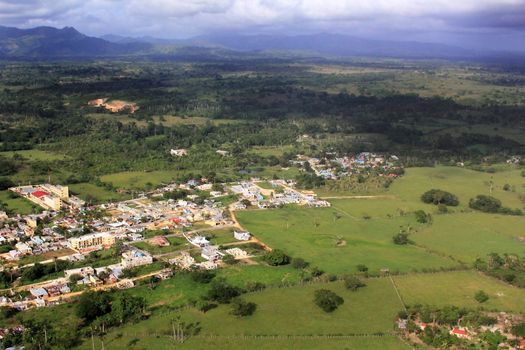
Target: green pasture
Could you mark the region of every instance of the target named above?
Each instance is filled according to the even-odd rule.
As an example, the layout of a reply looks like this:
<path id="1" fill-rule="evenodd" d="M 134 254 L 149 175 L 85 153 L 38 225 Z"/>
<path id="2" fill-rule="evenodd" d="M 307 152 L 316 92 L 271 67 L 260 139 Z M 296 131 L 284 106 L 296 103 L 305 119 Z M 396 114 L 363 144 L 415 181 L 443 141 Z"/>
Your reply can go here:
<path id="1" fill-rule="evenodd" d="M 313 209 L 297 207 L 287 207 L 282 209 L 242 211 L 237 213 L 238 218 L 243 226 L 264 242 L 274 248 L 279 248 L 294 257 L 300 257 L 329 273 L 341 274 L 355 272 L 357 264 L 364 264 L 377 273 L 380 269 L 388 269 L 392 271 L 409 271 L 413 269 L 449 267 L 456 265 L 452 260 L 428 253 L 423 249 L 410 245 L 400 246 L 392 243 L 392 237 L 399 232 L 401 227 L 405 228 L 417 226 L 413 215 L 383 217 L 373 216 L 369 219 L 361 218 L 358 211 L 354 212 L 341 205 L 342 201 L 338 201 L 333 208 Z"/>
<path id="2" fill-rule="evenodd" d="M 271 288 L 260 292 L 247 294 L 242 297 L 257 304 L 257 310 L 252 316 L 241 318 L 229 315 L 229 305 L 223 305 L 209 311 L 205 314 L 194 309 L 186 309 L 174 312 L 160 309 L 150 318 L 137 324 L 128 325 L 111 331 L 105 338 L 106 346 L 117 349 L 125 348 L 131 338 L 136 337 L 141 344 L 146 344 L 147 335 L 158 334 L 160 338 L 171 333 L 171 321 L 180 315 L 182 322 L 198 324 L 201 330 L 198 335 L 187 342 L 188 348 L 200 348 L 209 342 L 208 338 L 215 338 L 211 342 L 217 349 L 228 349 L 231 342 L 226 339 L 244 336 L 248 338 L 239 344 L 253 344 L 256 348 L 267 349 L 268 345 L 262 340 L 245 341 L 256 335 L 297 336 L 320 335 L 319 339 L 310 348 L 324 347 L 325 342 L 331 342 L 323 337 L 332 334 L 371 334 L 381 332 L 390 332 L 393 328 L 393 320 L 402 305 L 388 279 L 367 280 L 367 286 L 356 292 L 347 291 L 341 282 L 312 284 L 285 288 Z M 321 288 L 331 289 L 344 298 L 345 302 L 335 312 L 327 314 L 313 303 L 314 291 Z M 354 337 L 338 344 L 354 345 L 359 349 L 370 349 L 374 346 L 384 345 L 386 349 L 404 349 L 403 344 L 391 336 L 381 337 Z M 273 344 L 281 344 L 287 348 L 302 345 L 301 341 L 281 339 Z M 166 338 L 165 341 L 155 340 L 160 349 L 174 345 Z M 80 349 L 89 349 L 91 343 L 87 340 Z M 327 348 L 337 348 L 329 344 Z M 123 334 L 130 335 L 123 338 Z"/>
<path id="3" fill-rule="evenodd" d="M 0 191 L 0 202 L 6 204 L 8 209 L 18 214 L 25 215 L 30 214 L 36 211 L 37 212 L 41 211 L 40 207 L 26 199 L 18 196 L 14 197 L 15 198 L 11 197 L 11 193 L 6 190 L 4 191 Z"/>
<path id="4" fill-rule="evenodd" d="M 92 200 L 99 202 L 112 202 L 127 199 L 127 196 L 120 194 L 116 192 L 107 190 L 103 188 L 90 183 L 79 183 L 69 185 L 70 191 L 77 194 L 81 198 L 87 201 Z"/>
<path id="5" fill-rule="evenodd" d="M 426 304 L 438 306 L 452 305 L 475 308 L 481 306 L 489 310 L 520 312 L 525 312 L 525 290 L 511 286 L 500 281 L 482 274 L 475 271 L 459 271 L 455 272 L 444 272 L 428 274 L 417 274 L 397 276 L 393 278 L 404 302 L 409 305 L 420 304 Z M 474 298 L 475 293 L 480 290 L 485 291 L 489 296 L 489 300 L 483 304 L 479 304 Z"/>
<path id="6" fill-rule="evenodd" d="M 101 177 L 101 181 L 112 183 L 116 188 L 137 189 L 144 189 L 148 184 L 151 186 L 157 186 L 163 183 L 168 183 L 173 181 L 177 176 L 177 172 L 173 171 L 155 171 L 147 172 L 134 171 L 130 172 L 122 172 L 105 175 Z"/>

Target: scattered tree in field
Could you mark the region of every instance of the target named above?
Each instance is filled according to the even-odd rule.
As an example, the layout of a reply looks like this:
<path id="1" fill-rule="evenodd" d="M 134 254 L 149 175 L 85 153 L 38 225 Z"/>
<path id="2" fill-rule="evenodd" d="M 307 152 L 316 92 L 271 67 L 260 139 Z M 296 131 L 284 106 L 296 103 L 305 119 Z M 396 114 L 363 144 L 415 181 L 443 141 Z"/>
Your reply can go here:
<path id="1" fill-rule="evenodd" d="M 357 264 L 359 265 L 356 265 L 357 270 L 360 272 L 366 272 L 368 271 L 368 267 L 366 265 L 362 264 Z"/>
<path id="2" fill-rule="evenodd" d="M 415 214 L 417 222 L 422 223 L 429 223 L 433 220 L 432 219 L 431 215 L 422 210 L 418 210 L 413 214 Z"/>
<path id="3" fill-rule="evenodd" d="M 327 313 L 332 312 L 338 308 L 338 307 L 344 303 L 344 299 L 332 291 L 324 289 L 320 289 L 315 291 L 314 296 L 314 303 Z"/>
<path id="4" fill-rule="evenodd" d="M 408 234 L 406 233 L 399 233 L 394 236 L 393 235 L 393 240 L 394 244 L 401 245 L 405 245 L 410 243 L 410 241 L 408 238 Z"/>
<path id="5" fill-rule="evenodd" d="M 297 269 L 303 269 L 307 267 L 308 265 L 308 264 L 304 259 L 300 258 L 293 258 L 291 261 L 292 268 L 293 267 Z"/>
<path id="6" fill-rule="evenodd" d="M 424 203 L 437 205 L 442 204 L 449 206 L 456 206 L 460 203 L 457 197 L 451 193 L 441 190 L 437 189 L 433 189 L 424 193 L 421 197 L 421 199 Z"/>
<path id="7" fill-rule="evenodd" d="M 475 198 L 470 200 L 469 204 L 470 208 L 484 212 L 495 213 L 500 210 L 502 206 L 501 201 L 493 197 L 485 195 L 479 195 Z"/>
<path id="8" fill-rule="evenodd" d="M 111 301 L 112 299 L 109 293 L 103 292 L 84 292 L 79 299 L 76 310 L 77 315 L 88 322 L 90 322 L 94 320 L 98 317 L 102 316 L 108 313 L 111 309 Z"/>
<path id="9" fill-rule="evenodd" d="M 251 302 L 247 302 L 241 299 L 234 299 L 231 304 L 231 309 L 230 313 L 236 316 L 243 317 L 252 315 L 255 311 L 257 306 L 255 303 Z"/>
<path id="10" fill-rule="evenodd" d="M 230 254 L 226 254 L 222 259 L 223 262 L 228 265 L 233 265 L 238 263 L 238 259 L 237 261 L 234 256 Z"/>
<path id="11" fill-rule="evenodd" d="M 484 303 L 484 302 L 488 301 L 489 297 L 483 290 L 479 290 L 475 295 L 475 299 L 480 303 Z"/>
<path id="12" fill-rule="evenodd" d="M 232 299 L 237 297 L 241 294 L 241 290 L 238 288 L 230 285 L 223 280 L 216 280 L 211 283 L 211 288 L 208 292 L 208 298 L 219 303 L 229 303 Z"/>
<path id="13" fill-rule="evenodd" d="M 356 291 L 360 288 L 366 286 L 366 285 L 362 280 L 355 276 L 345 276 L 344 279 L 344 284 L 346 288 L 352 291 Z"/>
<path id="14" fill-rule="evenodd" d="M 190 276 L 193 281 L 206 284 L 211 282 L 215 276 L 214 272 L 207 270 L 195 269 L 190 272 Z"/>
<path id="15" fill-rule="evenodd" d="M 264 256 L 264 259 L 269 265 L 274 266 L 285 265 L 290 263 L 290 257 L 287 255 L 282 251 L 278 249 L 275 249 L 268 253 Z"/>

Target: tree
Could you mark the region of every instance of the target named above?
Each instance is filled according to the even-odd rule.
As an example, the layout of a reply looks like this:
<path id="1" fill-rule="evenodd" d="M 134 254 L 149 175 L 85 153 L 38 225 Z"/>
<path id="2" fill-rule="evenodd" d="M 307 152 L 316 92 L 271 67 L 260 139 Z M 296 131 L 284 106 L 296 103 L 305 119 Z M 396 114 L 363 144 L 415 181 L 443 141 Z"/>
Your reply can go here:
<path id="1" fill-rule="evenodd" d="M 456 206 L 460 203 L 457 197 L 451 193 L 442 190 L 436 189 L 432 189 L 422 194 L 421 199 L 424 203 L 437 205 L 442 204 L 449 206 Z"/>
<path id="2" fill-rule="evenodd" d="M 352 291 L 356 291 L 360 288 L 365 286 L 367 285 L 358 278 L 359 277 L 353 276 L 345 276 L 344 279 L 344 284 L 346 288 Z"/>
<path id="3" fill-rule="evenodd" d="M 293 258 L 291 261 L 292 268 L 293 267 L 297 269 L 303 269 L 307 267 L 308 265 L 308 264 L 304 259 L 300 258 Z"/>
<path id="4" fill-rule="evenodd" d="M 415 210 L 416 221 L 420 223 L 429 223 L 431 220 L 431 215 L 422 210 L 417 210 L 416 212 Z"/>
<path id="5" fill-rule="evenodd" d="M 487 293 L 486 294 L 483 290 L 479 290 L 475 295 L 475 300 L 479 302 L 479 303 L 483 303 L 487 301 L 488 301 L 489 297 Z"/>
<path id="6" fill-rule="evenodd" d="M 141 316 L 145 307 L 145 299 L 141 297 L 131 295 L 127 293 L 121 293 L 113 302 L 111 306 L 111 317 L 117 322 L 121 324 L 131 319 L 135 319 Z"/>
<path id="7" fill-rule="evenodd" d="M 231 300 L 241 294 L 241 290 L 239 288 L 232 286 L 228 284 L 223 280 L 216 280 L 212 282 L 210 290 L 208 292 L 208 299 L 221 303 L 230 303 Z"/>
<path id="8" fill-rule="evenodd" d="M 69 278 L 69 282 L 75 284 L 80 280 L 84 279 L 83 278 L 80 274 L 71 274 Z"/>
<path id="9" fill-rule="evenodd" d="M 244 300 L 237 298 L 239 299 L 234 299 L 231 305 L 231 309 L 230 313 L 236 316 L 243 317 L 252 315 L 255 311 L 257 306 L 256 303 L 243 301 Z"/>
<path id="10" fill-rule="evenodd" d="M 493 213 L 500 211 L 502 206 L 501 201 L 493 197 L 485 195 L 479 195 L 475 198 L 470 200 L 469 205 L 470 208 L 484 212 Z"/>
<path id="11" fill-rule="evenodd" d="M 406 233 L 399 233 L 393 237 L 393 240 L 394 244 L 401 245 L 405 245 L 411 242 L 410 241 L 408 238 L 408 234 Z"/>
<path id="12" fill-rule="evenodd" d="M 525 337 L 525 322 L 523 322 L 521 323 L 515 324 L 511 329 L 512 334 L 518 337 Z"/>
<path id="13" fill-rule="evenodd" d="M 368 271 L 368 267 L 366 265 L 362 264 L 357 264 L 359 265 L 356 265 L 357 270 L 360 272 L 366 272 Z"/>
<path id="14" fill-rule="evenodd" d="M 195 269 L 190 272 L 190 276 L 193 281 L 200 283 L 206 284 L 211 282 L 215 276 L 214 272 L 207 270 Z"/>
<path id="15" fill-rule="evenodd" d="M 315 290 L 314 296 L 314 300 L 315 304 L 327 313 L 332 312 L 338 308 L 338 307 L 344 303 L 344 299 L 332 291 L 325 289 Z"/>
<path id="16" fill-rule="evenodd" d="M 89 322 L 93 321 L 98 317 L 102 316 L 110 312 L 111 308 L 111 304 L 112 298 L 108 293 L 104 292 L 94 292 L 90 291 L 82 294 L 79 299 L 76 309 L 77 316 Z"/>
<path id="17" fill-rule="evenodd" d="M 275 249 L 265 255 L 264 259 L 269 265 L 274 266 L 285 265 L 290 263 L 290 257 L 287 255 L 282 251 L 278 249 Z"/>
<path id="18" fill-rule="evenodd" d="M 222 259 L 223 262 L 228 265 L 233 265 L 238 263 L 238 259 L 237 261 L 234 256 L 230 254 L 226 254 Z"/>

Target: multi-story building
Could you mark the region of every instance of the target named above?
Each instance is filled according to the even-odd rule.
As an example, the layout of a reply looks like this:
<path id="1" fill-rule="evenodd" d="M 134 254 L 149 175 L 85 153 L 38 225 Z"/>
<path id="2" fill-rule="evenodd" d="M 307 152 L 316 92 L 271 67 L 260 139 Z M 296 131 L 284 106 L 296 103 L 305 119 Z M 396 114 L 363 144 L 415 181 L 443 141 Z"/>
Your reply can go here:
<path id="1" fill-rule="evenodd" d="M 115 244 L 116 238 L 110 233 L 106 232 L 97 233 L 89 234 L 78 237 L 74 237 L 69 239 L 69 243 L 71 248 L 81 252 L 91 251 L 109 248 Z"/>

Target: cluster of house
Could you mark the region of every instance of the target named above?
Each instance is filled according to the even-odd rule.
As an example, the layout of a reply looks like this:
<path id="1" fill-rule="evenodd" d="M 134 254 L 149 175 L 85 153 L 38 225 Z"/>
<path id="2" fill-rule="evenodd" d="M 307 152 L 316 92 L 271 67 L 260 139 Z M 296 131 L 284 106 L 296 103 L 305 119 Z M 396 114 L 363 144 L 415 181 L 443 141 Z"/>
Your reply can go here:
<path id="1" fill-rule="evenodd" d="M 0 328 L 0 340 L 4 339 L 7 335 L 11 334 L 16 335 L 21 334 L 23 333 L 25 329 L 22 325 L 19 325 L 14 327 L 8 328 Z M 13 347 L 11 348 L 6 348 L 6 350 L 15 350 L 17 349 Z"/>
<path id="2" fill-rule="evenodd" d="M 28 255 L 37 255 L 60 250 L 66 248 L 64 237 L 59 233 L 48 226 L 37 231 L 37 226 L 39 221 L 50 216 L 46 213 L 23 216 L 18 216 L 8 220 L 6 219 L 0 220 L 4 222 L 3 226 L 0 230 L 0 245 L 9 244 L 15 248 L 0 255 L 0 259 L 7 261 L 17 261 L 22 257 Z"/>
<path id="3" fill-rule="evenodd" d="M 232 256 L 237 259 L 243 259 L 249 257 L 247 252 L 237 247 L 232 248 L 221 251 L 219 246 L 210 244 L 210 241 L 201 235 L 185 235 L 185 236 L 189 243 L 195 247 L 200 248 L 201 252 L 200 256 L 206 261 L 198 263 L 196 261 L 188 252 L 184 251 L 174 258 L 170 259 L 169 263 L 177 266 L 182 269 L 188 269 L 194 267 L 210 270 L 218 268 L 221 260 L 227 254 Z M 235 239 L 239 241 L 249 241 L 252 237 L 249 231 L 235 230 L 233 233 Z"/>
<path id="4" fill-rule="evenodd" d="M 69 195 L 69 190 L 67 186 L 54 185 L 50 184 L 43 184 L 39 185 L 31 185 L 15 187 L 10 188 L 9 190 L 25 198 L 47 210 L 58 211 L 64 207 L 79 208 L 83 206 L 86 203 L 77 197 Z"/>
<path id="5" fill-rule="evenodd" d="M 360 172 L 364 170 L 377 169 L 382 170 L 387 176 L 394 177 L 398 177 L 398 172 L 393 171 L 400 167 L 396 164 L 399 159 L 396 155 L 387 156 L 368 152 L 363 152 L 353 156 L 349 156 L 337 157 L 337 154 L 328 152 L 323 158 L 318 158 L 301 155 L 296 155 L 296 160 L 292 160 L 290 163 L 303 166 L 307 163 L 316 175 L 325 179 L 336 179 Z"/>
<path id="6" fill-rule="evenodd" d="M 170 155 L 174 156 L 175 157 L 183 157 L 188 155 L 188 150 L 184 148 L 179 148 L 181 149 L 170 149 Z M 217 150 L 216 151 L 216 152 L 218 155 L 225 156 L 229 155 L 229 152 L 225 150 L 219 150 L 221 149 Z"/>
<path id="7" fill-rule="evenodd" d="M 235 205 L 235 209 L 246 209 L 243 199 L 249 201 L 252 206 L 256 206 L 260 208 L 266 208 L 279 207 L 283 205 L 291 204 L 304 205 L 314 207 L 330 207 L 330 202 L 317 199 L 317 195 L 312 191 L 299 191 L 293 188 L 295 182 L 283 180 L 275 180 L 267 181 L 273 188 L 263 188 L 258 185 L 261 181 L 257 180 L 253 180 L 232 185 L 230 188 L 232 192 L 240 196 L 240 201 Z"/>
<path id="8" fill-rule="evenodd" d="M 503 336 L 506 340 L 499 345 L 500 348 L 511 349 L 525 349 L 525 339 L 516 336 L 511 333 L 511 330 L 514 325 L 522 323 L 524 319 L 522 315 L 511 314 L 506 312 L 491 312 L 486 315 L 495 319 L 495 323 L 490 325 L 483 325 L 476 328 L 459 326 L 459 321 L 457 326 L 448 327 L 449 334 L 458 338 L 476 342 L 474 341 L 480 340 L 480 336 L 485 333 L 498 333 Z M 438 324 L 418 321 L 416 324 L 418 332 L 423 332 L 430 327 L 446 327 Z M 396 320 L 397 328 L 404 332 L 408 332 L 408 322 L 405 318 Z"/>

